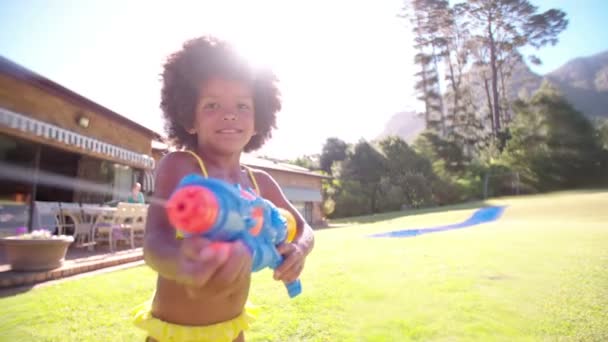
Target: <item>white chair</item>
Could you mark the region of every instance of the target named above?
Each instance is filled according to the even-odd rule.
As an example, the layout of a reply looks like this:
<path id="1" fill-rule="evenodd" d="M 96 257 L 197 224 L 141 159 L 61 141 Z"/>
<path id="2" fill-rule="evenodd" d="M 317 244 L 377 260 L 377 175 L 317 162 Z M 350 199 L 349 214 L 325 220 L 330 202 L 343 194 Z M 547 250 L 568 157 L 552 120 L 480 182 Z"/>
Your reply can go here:
<path id="1" fill-rule="evenodd" d="M 148 205 L 140 204 L 135 204 L 134 207 L 135 208 L 133 221 L 131 224 L 131 229 L 133 234 L 134 240 L 139 240 L 143 241 L 143 236 L 144 238 L 147 217 Z"/>
<path id="2" fill-rule="evenodd" d="M 140 221 L 146 222 L 142 217 L 143 213 L 146 209 L 145 205 L 132 203 L 120 202 L 117 207 L 115 215 L 116 223 L 120 228 L 121 232 L 128 234 L 128 238 L 130 243 L 131 248 L 135 248 L 134 237 L 135 239 L 135 232 L 143 232 L 145 226 L 142 227 Z"/>
<path id="3" fill-rule="evenodd" d="M 58 203 L 54 202 L 34 201 L 34 212 L 33 223 L 32 228 L 35 230 L 42 229 L 50 231 L 52 233 L 57 229 L 58 233 L 61 234 L 62 226 L 59 215 L 59 207 Z"/>
<path id="4" fill-rule="evenodd" d="M 95 243 L 93 239 L 93 227 L 94 223 L 93 218 L 85 213 L 83 205 L 79 203 L 60 203 L 60 215 L 64 220 L 63 224 L 64 229 L 68 226 L 73 226 L 74 247 L 87 247 L 92 251 L 92 247 Z M 68 217 L 72 223 L 70 224 L 66 223 Z"/>
<path id="5" fill-rule="evenodd" d="M 80 207 L 78 203 L 64 202 L 59 202 L 58 204 L 59 216 L 61 227 L 59 234 L 66 234 L 67 228 L 71 227 L 76 231 L 76 224 L 81 222 L 81 212 Z"/>
<path id="6" fill-rule="evenodd" d="M 113 252 L 115 245 L 115 234 L 113 233 L 118 227 L 115 222 L 116 220 L 114 215 L 115 213 L 115 208 L 108 209 L 102 210 L 97 216 L 95 222 L 93 226 L 93 240 L 96 242 L 108 241 L 110 251 Z"/>

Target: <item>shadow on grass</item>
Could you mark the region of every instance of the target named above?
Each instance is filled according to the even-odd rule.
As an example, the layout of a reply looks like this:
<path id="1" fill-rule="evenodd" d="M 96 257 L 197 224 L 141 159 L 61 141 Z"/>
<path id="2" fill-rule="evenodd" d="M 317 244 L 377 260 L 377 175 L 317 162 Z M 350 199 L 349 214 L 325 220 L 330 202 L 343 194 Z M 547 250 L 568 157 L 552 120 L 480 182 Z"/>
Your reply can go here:
<path id="1" fill-rule="evenodd" d="M 475 201 L 473 202 L 469 202 L 453 205 L 416 209 L 412 209 L 376 214 L 343 218 L 332 220 L 330 220 L 329 225 L 326 229 L 336 228 L 359 224 L 373 223 L 404 217 L 424 214 L 445 212 L 449 211 L 466 210 L 477 209 L 491 205 L 484 201 Z"/>
<path id="2" fill-rule="evenodd" d="M 14 287 L 4 288 L 0 288 L 0 299 L 2 298 L 9 297 L 24 293 L 29 291 L 33 289 L 35 285 L 36 284 L 28 284 L 30 285 L 26 285 Z"/>

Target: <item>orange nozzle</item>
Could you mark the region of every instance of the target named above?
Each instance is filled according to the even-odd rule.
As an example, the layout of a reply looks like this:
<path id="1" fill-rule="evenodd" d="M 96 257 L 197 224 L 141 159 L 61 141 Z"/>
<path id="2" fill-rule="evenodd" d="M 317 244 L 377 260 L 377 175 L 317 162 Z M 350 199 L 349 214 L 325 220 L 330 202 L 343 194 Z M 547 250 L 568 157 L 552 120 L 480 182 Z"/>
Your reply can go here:
<path id="1" fill-rule="evenodd" d="M 258 207 L 254 207 L 252 211 L 252 217 L 256 222 L 255 226 L 250 229 L 250 233 L 254 236 L 256 236 L 260 234 L 264 221 L 264 213 L 263 208 Z M 246 191 L 242 190 L 241 195 L 244 199 L 251 200 L 255 199 L 255 196 L 250 193 Z"/>
<path id="2" fill-rule="evenodd" d="M 175 228 L 188 233 L 198 234 L 207 232 L 215 224 L 219 210 L 219 205 L 216 197 L 214 193 L 206 188 L 198 186 L 186 186 L 176 191 L 169 200 L 166 206 L 167 213 L 169 221 Z"/>
<path id="3" fill-rule="evenodd" d="M 255 226 L 251 228 L 250 233 L 254 236 L 256 236 L 260 234 L 264 221 L 263 213 L 264 215 L 264 213 L 262 208 L 257 207 L 253 209 L 252 215 L 255 220 L 256 220 L 256 224 Z"/>

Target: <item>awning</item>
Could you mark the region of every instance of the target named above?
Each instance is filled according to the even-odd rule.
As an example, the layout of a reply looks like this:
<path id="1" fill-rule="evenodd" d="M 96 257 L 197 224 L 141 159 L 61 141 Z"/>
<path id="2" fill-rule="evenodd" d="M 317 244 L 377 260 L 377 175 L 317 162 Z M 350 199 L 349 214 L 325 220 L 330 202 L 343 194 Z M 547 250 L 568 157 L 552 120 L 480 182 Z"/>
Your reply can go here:
<path id="1" fill-rule="evenodd" d="M 281 187 L 285 195 L 290 202 L 322 202 L 322 197 L 320 189 L 303 188 L 295 187 Z"/>
<path id="2" fill-rule="evenodd" d="M 150 193 L 154 192 L 155 189 L 154 184 L 155 186 L 154 180 L 154 176 L 152 171 L 145 170 L 143 176 L 142 192 Z"/>
<path id="3" fill-rule="evenodd" d="M 98 154 L 107 156 L 115 160 L 123 161 L 129 164 L 136 165 L 145 169 L 153 169 L 155 163 L 153 158 L 147 155 L 125 149 L 121 147 L 79 134 L 48 123 L 31 118 L 24 115 L 13 112 L 4 108 L 0 108 L 0 125 L 38 136 L 39 137 L 71 146 L 86 152 L 93 152 Z"/>

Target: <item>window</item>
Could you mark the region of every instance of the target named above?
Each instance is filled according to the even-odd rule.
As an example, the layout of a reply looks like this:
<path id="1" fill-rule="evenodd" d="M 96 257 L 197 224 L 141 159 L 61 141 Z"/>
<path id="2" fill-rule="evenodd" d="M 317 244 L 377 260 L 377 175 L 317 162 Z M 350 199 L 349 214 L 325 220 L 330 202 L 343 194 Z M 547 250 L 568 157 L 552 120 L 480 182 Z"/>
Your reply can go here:
<path id="1" fill-rule="evenodd" d="M 311 202 L 293 202 L 293 205 L 309 224 L 310 223 L 312 222 L 313 214 L 313 203 Z"/>
<path id="2" fill-rule="evenodd" d="M 305 205 L 305 212 L 304 216 L 305 220 L 309 223 L 312 223 L 313 215 L 313 203 L 311 202 L 306 202 Z"/>

